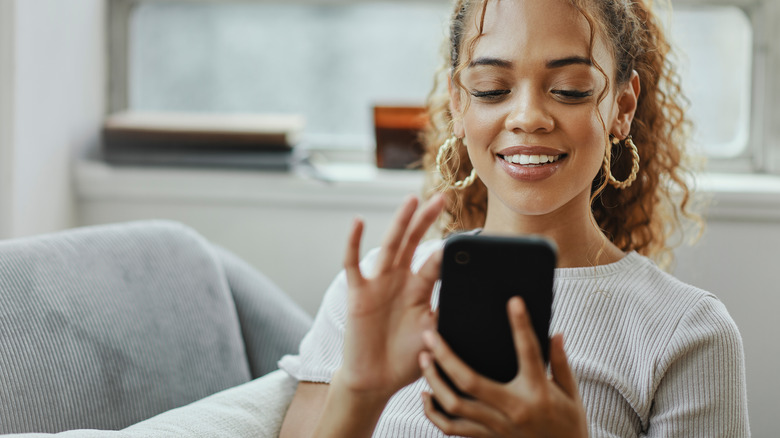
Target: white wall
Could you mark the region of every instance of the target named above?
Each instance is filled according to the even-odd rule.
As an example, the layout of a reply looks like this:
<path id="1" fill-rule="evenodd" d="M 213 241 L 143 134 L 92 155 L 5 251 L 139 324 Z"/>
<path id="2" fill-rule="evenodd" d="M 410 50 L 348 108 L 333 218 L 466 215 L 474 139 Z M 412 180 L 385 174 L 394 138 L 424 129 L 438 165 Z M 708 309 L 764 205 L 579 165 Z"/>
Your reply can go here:
<path id="1" fill-rule="evenodd" d="M 14 30 L 0 36 L 10 48 L 10 54 L 1 60 L 7 63 L 1 67 L 6 73 L 0 77 L 12 91 L 11 95 L 2 98 L 9 111 L 0 115 L 3 119 L 0 125 L 10 137 L 0 144 L 4 182 L 0 187 L 3 196 L 1 230 L 3 237 L 22 236 L 66 228 L 74 224 L 74 202 L 71 159 L 76 153 L 97 140 L 105 104 L 105 3 L 101 0 L 2 0 L 13 14 L 3 19 L 11 22 Z"/>
<path id="2" fill-rule="evenodd" d="M 14 91 L 15 55 L 15 9 L 13 0 L 0 0 L 0 237 L 11 236 L 11 210 L 13 203 L 13 181 L 14 109 L 15 95 Z"/>

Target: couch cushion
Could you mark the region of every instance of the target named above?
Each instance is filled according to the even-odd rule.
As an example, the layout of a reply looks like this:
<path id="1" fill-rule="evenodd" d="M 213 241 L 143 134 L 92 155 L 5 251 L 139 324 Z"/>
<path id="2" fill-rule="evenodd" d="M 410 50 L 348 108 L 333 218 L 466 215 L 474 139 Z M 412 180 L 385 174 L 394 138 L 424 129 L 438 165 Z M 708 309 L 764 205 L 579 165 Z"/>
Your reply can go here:
<path id="1" fill-rule="evenodd" d="M 0 242 L 0 433 L 21 432 L 53 432 L 75 428 L 117 429 L 251 379 L 235 307 L 224 274 L 208 243 L 191 230 L 173 222 L 155 221 L 85 228 L 37 237 Z"/>

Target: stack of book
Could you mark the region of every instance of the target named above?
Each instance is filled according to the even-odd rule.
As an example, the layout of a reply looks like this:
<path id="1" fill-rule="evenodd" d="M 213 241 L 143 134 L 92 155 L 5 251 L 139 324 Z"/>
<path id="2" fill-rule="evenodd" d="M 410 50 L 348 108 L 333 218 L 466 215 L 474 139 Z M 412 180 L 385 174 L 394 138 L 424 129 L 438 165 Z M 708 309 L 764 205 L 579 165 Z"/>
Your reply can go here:
<path id="1" fill-rule="evenodd" d="M 303 118 L 295 115 L 179 113 L 123 112 L 106 117 L 103 129 L 103 157 L 109 164 L 229 167 L 275 170 L 288 170 L 292 165 L 294 148 L 304 124 Z"/>

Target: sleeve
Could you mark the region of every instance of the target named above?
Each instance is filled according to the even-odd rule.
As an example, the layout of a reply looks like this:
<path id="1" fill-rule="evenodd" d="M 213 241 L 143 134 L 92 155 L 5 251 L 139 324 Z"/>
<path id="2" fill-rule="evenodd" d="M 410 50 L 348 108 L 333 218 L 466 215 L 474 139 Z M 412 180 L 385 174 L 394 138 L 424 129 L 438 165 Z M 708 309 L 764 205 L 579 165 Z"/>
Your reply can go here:
<path id="1" fill-rule="evenodd" d="M 299 381 L 323 383 L 330 383 L 334 373 L 341 366 L 343 355 L 344 332 L 347 316 L 347 288 L 346 273 L 342 270 L 337 276 L 326 291 L 322 302 L 311 328 L 301 341 L 298 355 L 288 355 L 283 357 L 278 364 L 280 368 Z M 362 273 L 371 273 L 379 251 L 375 249 L 366 254 L 360 265 Z"/>
<path id="2" fill-rule="evenodd" d="M 702 298 L 686 312 L 673 334 L 658 367 L 657 387 L 646 436 L 650 438 L 661 437 L 750 437 L 747 403 L 743 346 L 739 331 L 723 304 L 712 296 Z"/>

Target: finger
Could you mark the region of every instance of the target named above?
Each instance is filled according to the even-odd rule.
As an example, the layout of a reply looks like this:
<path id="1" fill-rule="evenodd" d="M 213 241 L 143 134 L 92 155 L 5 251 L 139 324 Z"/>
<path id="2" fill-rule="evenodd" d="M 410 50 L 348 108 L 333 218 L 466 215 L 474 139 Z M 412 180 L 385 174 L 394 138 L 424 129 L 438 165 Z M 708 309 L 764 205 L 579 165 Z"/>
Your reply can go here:
<path id="1" fill-rule="evenodd" d="M 430 351 L 435 361 L 458 389 L 478 399 L 490 404 L 503 389 L 501 384 L 485 377 L 477 373 L 461 360 L 451 349 L 438 333 L 428 330 L 423 333 L 423 339 L 426 346 Z"/>
<path id="2" fill-rule="evenodd" d="M 360 245 L 364 224 L 363 220 L 360 218 L 355 218 L 349 235 L 344 262 L 344 268 L 346 273 L 348 284 L 355 286 L 359 284 L 363 281 L 363 277 L 361 273 L 359 265 L 360 259 Z"/>
<path id="3" fill-rule="evenodd" d="M 564 349 L 563 334 L 556 334 L 551 338 L 550 353 L 550 365 L 554 380 L 561 388 L 565 393 L 571 397 L 579 397 L 576 380 L 568 362 L 567 356 Z"/>
<path id="4" fill-rule="evenodd" d="M 419 358 L 422 371 L 437 400 L 444 410 L 451 415 L 485 425 L 489 428 L 496 431 L 507 431 L 508 419 L 498 410 L 477 399 L 466 398 L 456 392 L 445 380 L 437 369 L 429 352 L 422 351 Z"/>
<path id="5" fill-rule="evenodd" d="M 540 345 L 537 339 L 525 304 L 520 297 L 512 297 L 508 304 L 508 310 L 515 346 L 518 356 L 519 372 L 521 376 L 524 376 L 527 382 L 532 384 L 534 383 L 543 382 L 546 376 L 546 370 L 543 362 Z"/>
<path id="6" fill-rule="evenodd" d="M 417 198 L 413 196 L 409 196 L 399 208 L 393 220 L 391 227 L 386 234 L 382 244 L 380 253 L 378 257 L 374 274 L 385 272 L 393 266 L 397 257 L 397 253 L 403 241 L 407 229 L 418 204 Z"/>
<path id="7" fill-rule="evenodd" d="M 439 278 L 443 254 L 441 249 L 431 254 L 417 273 L 417 274 L 412 280 L 419 283 L 412 290 L 419 291 L 419 295 L 414 298 L 415 302 L 423 301 L 430 302 L 435 283 Z"/>
<path id="8" fill-rule="evenodd" d="M 423 237 L 442 212 L 444 204 L 442 194 L 437 194 L 430 199 L 423 208 L 419 209 L 412 219 L 411 224 L 404 240 L 398 259 L 398 266 L 410 266 L 416 249 Z"/>
<path id="9" fill-rule="evenodd" d="M 468 402 L 460 397 L 439 373 L 429 352 L 422 351 L 419 356 L 419 362 L 422 373 L 440 405 L 447 413 L 457 416 L 464 416 L 467 409 L 463 406 Z"/>
<path id="10" fill-rule="evenodd" d="M 418 271 L 416 274 L 427 282 L 432 283 L 440 279 L 441 264 L 443 257 L 443 250 L 440 249 L 432 253 Z"/>
<path id="11" fill-rule="evenodd" d="M 423 399 L 424 411 L 429 420 L 441 430 L 444 434 L 448 436 L 452 435 L 474 437 L 479 438 L 496 436 L 488 428 L 478 423 L 462 417 L 454 418 L 450 418 L 435 408 L 432 394 L 424 392 L 422 395 Z"/>

